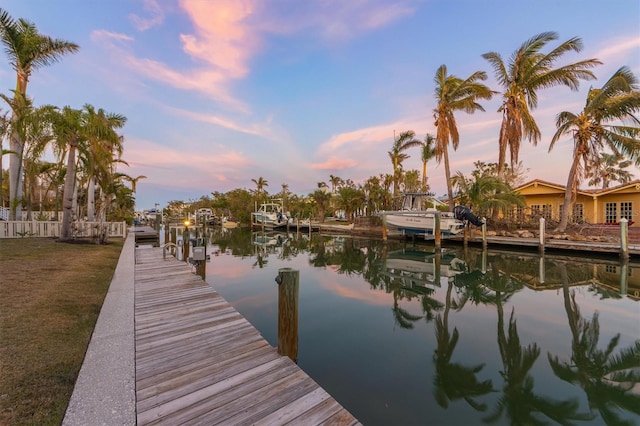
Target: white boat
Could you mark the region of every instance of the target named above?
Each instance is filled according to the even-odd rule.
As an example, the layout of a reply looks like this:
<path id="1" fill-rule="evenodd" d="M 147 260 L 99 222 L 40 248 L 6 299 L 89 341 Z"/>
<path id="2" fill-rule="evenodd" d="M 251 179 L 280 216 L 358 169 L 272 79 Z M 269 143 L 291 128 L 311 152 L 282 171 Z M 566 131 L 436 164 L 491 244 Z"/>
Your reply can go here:
<path id="1" fill-rule="evenodd" d="M 257 211 L 251 213 L 252 217 L 252 225 L 257 226 L 263 226 L 268 229 L 285 228 L 289 222 L 289 216 L 284 212 L 282 204 L 275 202 L 266 202 L 268 203 L 263 203 Z"/>
<path id="2" fill-rule="evenodd" d="M 427 193 L 406 193 L 404 196 L 401 209 L 392 211 L 381 211 L 380 214 L 386 227 L 391 227 L 403 234 L 410 234 L 426 236 L 433 236 L 435 232 L 436 218 L 436 213 L 439 213 L 440 219 L 440 231 L 442 235 L 454 235 L 462 232 L 465 226 L 465 222 L 456 218 L 455 213 L 439 211 L 434 207 L 440 202 Z"/>

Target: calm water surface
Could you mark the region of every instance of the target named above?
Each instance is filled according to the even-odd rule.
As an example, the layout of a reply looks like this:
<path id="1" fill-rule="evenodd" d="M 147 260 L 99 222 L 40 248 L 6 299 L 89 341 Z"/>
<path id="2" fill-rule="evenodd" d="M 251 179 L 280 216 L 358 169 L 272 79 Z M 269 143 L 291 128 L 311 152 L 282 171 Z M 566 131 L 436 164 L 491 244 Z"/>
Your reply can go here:
<path id="1" fill-rule="evenodd" d="M 614 260 L 581 259 L 558 256 L 473 249 L 447 248 L 438 256 L 429 245 L 343 237 L 249 232 L 245 229 L 214 233 L 210 240 L 211 261 L 207 264 L 207 281 L 260 331 L 273 346 L 278 348 L 278 285 L 275 280 L 281 268 L 299 270 L 297 354 L 291 354 L 300 367 L 365 425 L 570 424 L 640 424 L 640 264 L 622 265 Z"/>

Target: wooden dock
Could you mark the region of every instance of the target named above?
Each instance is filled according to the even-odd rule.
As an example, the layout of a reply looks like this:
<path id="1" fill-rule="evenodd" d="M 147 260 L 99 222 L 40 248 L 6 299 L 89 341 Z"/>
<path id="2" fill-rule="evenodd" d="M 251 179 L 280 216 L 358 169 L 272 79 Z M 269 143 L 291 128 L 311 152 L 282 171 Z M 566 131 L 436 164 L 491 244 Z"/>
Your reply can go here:
<path id="1" fill-rule="evenodd" d="M 155 247 L 159 247 L 159 232 L 153 228 L 149 226 L 135 226 L 131 231 L 135 236 L 135 241 L 136 245 L 145 245 L 150 244 Z"/>
<path id="2" fill-rule="evenodd" d="M 171 257 L 163 260 L 161 248 L 138 248 L 136 252 L 135 279 L 135 339 L 136 407 L 138 425 L 257 424 L 268 425 L 296 424 L 313 425 L 321 424 L 342 425 L 360 424 L 354 417 L 286 356 L 279 355 L 249 322 L 244 318 L 209 285 L 193 272 L 190 266 Z"/>

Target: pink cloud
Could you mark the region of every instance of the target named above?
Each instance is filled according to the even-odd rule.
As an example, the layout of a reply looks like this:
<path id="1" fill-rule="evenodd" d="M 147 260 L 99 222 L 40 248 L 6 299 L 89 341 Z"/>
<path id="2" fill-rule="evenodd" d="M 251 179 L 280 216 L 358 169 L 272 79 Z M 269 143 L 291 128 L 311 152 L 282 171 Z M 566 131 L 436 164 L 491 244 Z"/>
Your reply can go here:
<path id="1" fill-rule="evenodd" d="M 231 0 L 224 0 L 213 2 L 194 0 L 181 0 L 180 5 L 192 21 L 194 26 L 195 34 L 183 34 L 179 37 L 183 43 L 185 53 L 194 58 L 213 67 L 228 79 L 236 79 L 245 77 L 249 71 L 247 63 L 258 47 L 258 36 L 246 20 L 253 12 L 253 1 Z"/>
<path id="2" fill-rule="evenodd" d="M 313 169 L 318 170 L 341 170 L 349 168 L 357 165 L 357 162 L 352 160 L 342 159 L 331 157 L 323 163 L 316 163 L 309 166 Z"/>
<path id="3" fill-rule="evenodd" d="M 198 121 L 209 123 L 240 132 L 259 136 L 268 137 L 269 129 L 265 127 L 255 125 L 246 127 L 230 120 L 214 115 L 189 111 L 171 107 L 166 107 L 166 109 L 176 115 Z"/>

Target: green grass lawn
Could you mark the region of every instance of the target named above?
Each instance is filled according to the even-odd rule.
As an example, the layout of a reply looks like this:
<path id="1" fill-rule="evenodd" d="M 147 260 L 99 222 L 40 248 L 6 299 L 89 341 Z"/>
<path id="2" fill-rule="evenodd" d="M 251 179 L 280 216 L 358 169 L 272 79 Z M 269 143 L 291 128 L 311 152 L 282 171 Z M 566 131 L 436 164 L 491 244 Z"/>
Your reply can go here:
<path id="1" fill-rule="evenodd" d="M 0 425 L 59 425 L 62 421 L 93 330 L 112 277 L 124 242 L 122 238 L 113 239 L 106 245 L 61 243 L 49 238 L 0 239 Z"/>

